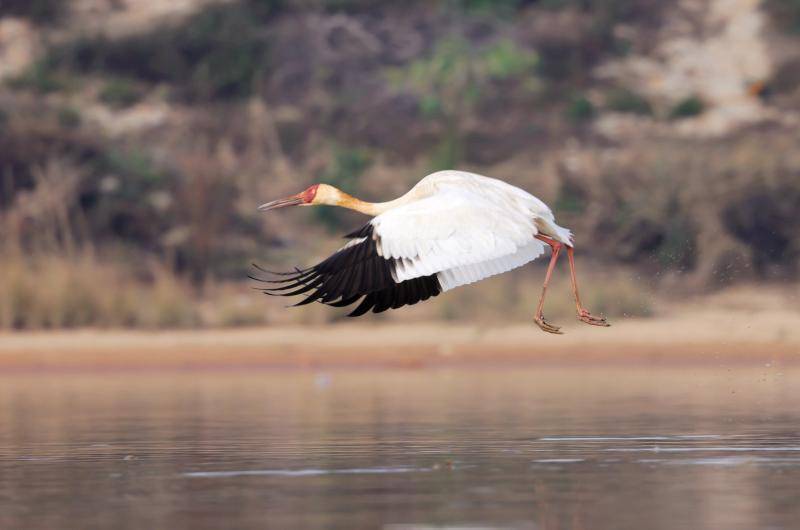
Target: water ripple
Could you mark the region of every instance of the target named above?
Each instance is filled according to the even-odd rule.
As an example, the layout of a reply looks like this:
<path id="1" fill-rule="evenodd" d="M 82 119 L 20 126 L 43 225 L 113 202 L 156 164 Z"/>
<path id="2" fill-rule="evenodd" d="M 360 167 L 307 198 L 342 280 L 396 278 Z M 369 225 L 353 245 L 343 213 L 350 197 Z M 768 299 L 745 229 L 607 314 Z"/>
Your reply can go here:
<path id="1" fill-rule="evenodd" d="M 538 438 L 538 441 L 547 441 L 590 442 L 623 441 L 663 441 L 682 440 L 705 439 L 715 439 L 722 438 L 722 435 L 710 434 L 694 434 L 690 435 L 669 435 L 647 436 L 551 436 Z"/>
<path id="2" fill-rule="evenodd" d="M 800 446 L 762 446 L 752 447 L 730 446 L 688 447 L 652 446 L 650 447 L 615 447 L 601 449 L 605 452 L 662 452 L 666 453 L 691 452 L 781 452 L 786 451 L 791 452 L 796 451 L 800 451 Z"/>
<path id="3" fill-rule="evenodd" d="M 331 475 L 353 474 L 357 475 L 403 473 L 424 472 L 428 472 L 433 470 L 433 468 L 418 467 L 371 467 L 366 468 L 324 469 L 298 469 L 294 470 L 282 469 L 247 470 L 213 471 L 203 471 L 185 472 L 180 475 L 185 477 L 200 478 L 219 478 L 249 476 L 269 476 L 292 477 Z"/>

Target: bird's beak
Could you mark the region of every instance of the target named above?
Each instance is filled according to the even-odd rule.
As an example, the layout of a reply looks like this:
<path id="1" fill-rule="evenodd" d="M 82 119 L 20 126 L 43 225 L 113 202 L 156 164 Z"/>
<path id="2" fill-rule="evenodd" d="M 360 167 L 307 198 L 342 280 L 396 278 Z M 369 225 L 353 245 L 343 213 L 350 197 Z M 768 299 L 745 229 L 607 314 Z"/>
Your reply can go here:
<path id="1" fill-rule="evenodd" d="M 260 205 L 258 208 L 259 211 L 266 211 L 279 208 L 304 204 L 305 202 L 304 198 L 299 194 L 276 200 Z"/>

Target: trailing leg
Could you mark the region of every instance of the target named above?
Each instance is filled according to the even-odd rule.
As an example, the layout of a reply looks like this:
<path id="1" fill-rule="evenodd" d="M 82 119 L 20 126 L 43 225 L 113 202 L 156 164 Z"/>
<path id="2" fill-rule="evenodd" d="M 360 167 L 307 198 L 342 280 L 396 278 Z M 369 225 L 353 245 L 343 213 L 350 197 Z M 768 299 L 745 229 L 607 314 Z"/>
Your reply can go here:
<path id="1" fill-rule="evenodd" d="M 574 250 L 571 246 L 567 248 L 567 252 L 570 270 L 572 288 L 576 304 L 578 319 L 588 324 L 598 326 L 608 327 L 610 325 L 604 317 L 597 317 L 593 315 L 587 310 L 583 308 L 580 298 L 578 290 L 574 259 Z"/>
<path id="2" fill-rule="evenodd" d="M 546 321 L 543 315 L 543 310 L 545 297 L 548 284 L 562 248 L 564 245 L 549 238 L 537 236 L 537 238 L 549 244 L 552 249 L 552 254 L 545 278 L 543 283 L 541 297 L 534 317 L 534 321 L 543 331 L 556 334 L 562 334 L 560 327 L 552 325 Z"/>

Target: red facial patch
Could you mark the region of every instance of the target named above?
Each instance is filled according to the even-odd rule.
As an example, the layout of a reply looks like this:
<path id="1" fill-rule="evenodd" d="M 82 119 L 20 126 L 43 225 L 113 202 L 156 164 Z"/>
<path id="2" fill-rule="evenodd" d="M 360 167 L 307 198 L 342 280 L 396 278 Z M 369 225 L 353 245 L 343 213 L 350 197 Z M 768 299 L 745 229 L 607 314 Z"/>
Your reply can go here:
<path id="1" fill-rule="evenodd" d="M 316 195 L 319 184 L 315 184 L 306 189 L 305 191 L 300 194 L 306 204 L 311 204 L 314 199 Z"/>

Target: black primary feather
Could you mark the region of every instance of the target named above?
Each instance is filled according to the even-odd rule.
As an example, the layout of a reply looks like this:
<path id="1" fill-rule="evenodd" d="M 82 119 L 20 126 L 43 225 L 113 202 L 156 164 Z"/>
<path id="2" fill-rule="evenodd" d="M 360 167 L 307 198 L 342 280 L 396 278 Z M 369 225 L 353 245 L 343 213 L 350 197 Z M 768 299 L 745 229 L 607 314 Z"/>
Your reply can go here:
<path id="1" fill-rule="evenodd" d="M 441 287 L 435 274 L 396 283 L 392 277 L 398 260 L 384 258 L 378 254 L 372 224 L 368 224 L 344 237 L 351 240 L 364 239 L 356 244 L 352 242 L 315 266 L 304 269 L 295 268 L 294 272 L 276 272 L 268 271 L 254 264 L 258 271 L 279 276 L 281 278 L 273 280 L 250 275 L 249 278 L 270 285 L 259 289 L 272 296 L 285 296 L 306 295 L 304 299 L 293 305 L 298 306 L 318 302 L 335 307 L 344 307 L 361 301 L 348 316 L 359 316 L 371 310 L 376 313 L 418 303 L 441 293 Z"/>

